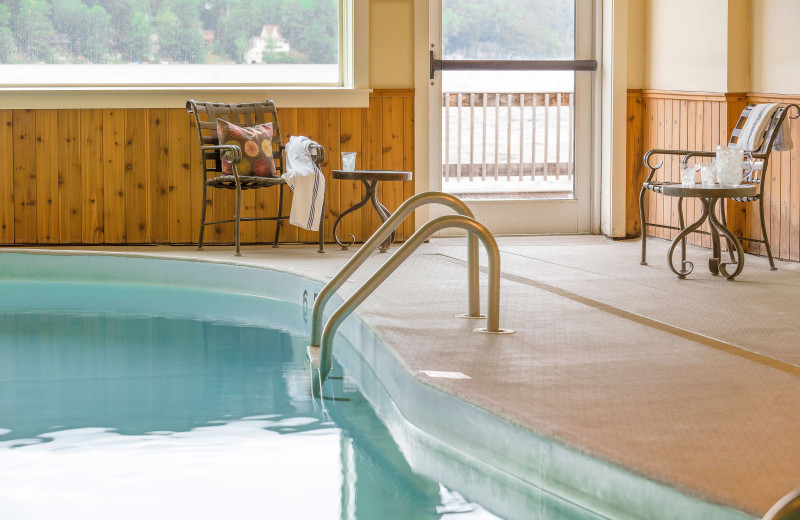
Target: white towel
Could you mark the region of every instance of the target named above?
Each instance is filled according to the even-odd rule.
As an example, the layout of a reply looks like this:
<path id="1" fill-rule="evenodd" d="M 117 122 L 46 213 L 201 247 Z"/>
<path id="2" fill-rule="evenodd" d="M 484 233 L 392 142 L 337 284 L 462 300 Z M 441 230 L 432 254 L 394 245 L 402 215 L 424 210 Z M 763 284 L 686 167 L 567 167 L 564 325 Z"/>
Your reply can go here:
<path id="1" fill-rule="evenodd" d="M 741 130 L 738 140 L 735 147 L 743 150 L 752 152 L 758 149 L 761 145 L 763 141 L 765 132 L 767 127 L 779 105 L 776 103 L 767 103 L 765 104 L 758 104 L 753 107 Z"/>
<path id="2" fill-rule="evenodd" d="M 779 130 L 773 146 L 773 149 L 777 151 L 787 151 L 793 149 L 793 143 L 791 135 L 791 120 L 789 117 L 785 117 L 783 122 Z"/>
<path id="3" fill-rule="evenodd" d="M 289 223 L 307 230 L 318 230 L 324 209 L 325 177 L 313 161 L 309 147 L 313 142 L 309 138 L 301 136 L 292 136 L 285 147 L 286 165 L 286 172 L 281 176 L 294 193 L 290 213 Z"/>

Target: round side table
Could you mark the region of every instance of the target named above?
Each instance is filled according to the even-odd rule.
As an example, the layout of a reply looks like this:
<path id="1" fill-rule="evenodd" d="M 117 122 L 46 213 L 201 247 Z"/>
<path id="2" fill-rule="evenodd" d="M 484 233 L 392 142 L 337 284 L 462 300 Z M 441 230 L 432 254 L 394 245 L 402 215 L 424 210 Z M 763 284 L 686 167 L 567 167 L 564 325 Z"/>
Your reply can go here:
<path id="1" fill-rule="evenodd" d="M 745 197 L 755 195 L 757 191 L 757 186 L 748 184 L 742 184 L 736 187 L 704 186 L 697 184 L 685 187 L 680 184 L 672 184 L 663 186 L 663 196 L 679 197 L 678 205 L 680 225 L 683 229 L 679 233 L 673 240 L 668 251 L 668 264 L 671 270 L 680 278 L 685 278 L 693 269 L 693 264 L 685 259 L 685 241 L 684 243 L 680 270 L 676 269 L 673 264 L 672 257 L 676 245 L 684 240 L 687 235 L 700 227 L 705 220 L 709 219 L 712 241 L 712 256 L 709 260 L 709 269 L 712 274 L 724 274 L 730 281 L 740 274 L 744 266 L 744 254 L 740 240 L 724 225 L 724 214 L 722 223 L 716 218 L 715 211 L 717 201 L 721 198 L 730 198 Z M 683 228 L 683 212 L 680 199 L 687 197 L 697 198 L 701 200 L 703 208 L 702 213 L 697 221 Z M 726 263 L 721 261 L 720 234 L 724 235 L 728 242 L 731 262 Z M 728 265 L 735 265 L 735 271 L 729 274 L 727 269 Z M 732 245 L 736 251 L 736 259 L 731 250 Z"/>
<path id="2" fill-rule="evenodd" d="M 339 238 L 337 232 L 340 221 L 348 214 L 360 208 L 370 201 L 383 223 L 392 215 L 388 210 L 378 199 L 378 183 L 382 181 L 407 181 L 412 180 L 412 172 L 406 171 L 382 170 L 356 170 L 352 171 L 338 170 L 332 170 L 333 179 L 362 181 L 366 189 L 366 193 L 363 199 L 340 214 L 334 223 L 333 230 L 334 240 L 345 250 L 355 243 L 355 237 L 350 234 L 351 243 L 343 243 Z M 393 232 L 381 245 L 379 250 L 386 253 L 394 240 L 397 233 Z"/>

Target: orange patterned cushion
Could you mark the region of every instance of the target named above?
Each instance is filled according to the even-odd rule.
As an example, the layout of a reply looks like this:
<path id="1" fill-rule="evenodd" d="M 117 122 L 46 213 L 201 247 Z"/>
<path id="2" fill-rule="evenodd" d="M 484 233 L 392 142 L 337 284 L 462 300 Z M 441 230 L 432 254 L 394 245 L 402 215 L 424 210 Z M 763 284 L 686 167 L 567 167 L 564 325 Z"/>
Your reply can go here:
<path id="1" fill-rule="evenodd" d="M 240 127 L 227 121 L 217 118 L 217 133 L 220 145 L 237 145 L 242 151 L 242 160 L 237 164 L 238 174 L 245 176 L 276 177 L 277 173 L 272 155 L 272 140 L 273 132 L 272 123 L 259 124 L 253 127 Z M 223 158 L 222 165 L 222 174 L 232 174 L 232 165 Z"/>

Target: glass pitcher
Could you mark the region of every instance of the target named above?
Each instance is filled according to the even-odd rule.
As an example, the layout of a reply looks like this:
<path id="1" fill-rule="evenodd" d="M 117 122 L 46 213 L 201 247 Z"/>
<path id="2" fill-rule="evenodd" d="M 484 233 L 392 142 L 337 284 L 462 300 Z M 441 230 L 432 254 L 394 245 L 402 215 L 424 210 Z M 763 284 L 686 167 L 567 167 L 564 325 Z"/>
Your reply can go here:
<path id="1" fill-rule="evenodd" d="M 716 150 L 716 161 L 717 179 L 720 187 L 735 187 L 742 183 L 744 163 L 746 157 L 750 170 L 753 170 L 754 162 L 751 154 L 741 149 L 729 149 L 723 146 L 718 146 Z"/>

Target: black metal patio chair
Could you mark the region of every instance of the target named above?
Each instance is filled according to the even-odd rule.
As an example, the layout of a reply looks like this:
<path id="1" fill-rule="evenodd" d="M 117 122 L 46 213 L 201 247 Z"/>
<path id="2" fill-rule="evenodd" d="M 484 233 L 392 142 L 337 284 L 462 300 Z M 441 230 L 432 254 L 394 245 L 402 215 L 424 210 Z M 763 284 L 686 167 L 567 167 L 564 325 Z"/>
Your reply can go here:
<path id="1" fill-rule="evenodd" d="M 796 120 L 800 115 L 800 106 L 793 104 L 777 107 L 765 129 L 762 144 L 750 153 L 755 162 L 752 170 L 745 170 L 743 165 L 743 183 L 754 184 L 759 187 L 755 196 L 732 199 L 741 202 L 758 202 L 762 239 L 736 236 L 741 240 L 764 244 L 772 271 L 776 269 L 769 242 L 764 217 L 764 203 L 763 194 L 766 190 L 767 178 L 764 174 L 780 128 L 788 114 L 789 108 L 795 108 L 795 113 L 789 117 Z M 681 162 L 685 162 L 694 157 L 715 157 L 715 151 L 676 150 L 666 149 L 652 149 L 645 154 L 643 160 L 649 173 L 641 188 L 639 196 L 639 206 L 642 240 L 642 249 L 641 264 L 646 266 L 646 230 L 648 226 L 677 230 L 682 230 L 684 226 L 682 208 L 682 198 L 678 198 L 679 227 L 649 222 L 645 220 L 645 194 L 648 190 L 657 194 L 663 194 L 663 186 L 674 183 L 655 179 L 656 173 L 663 165 L 663 159 L 655 165 L 650 165 L 650 158 L 656 155 L 674 155 L 683 157 Z M 738 147 L 743 127 L 756 105 L 750 104 L 742 112 L 733 130 L 728 145 L 729 149 Z M 726 222 L 724 201 L 721 201 L 720 209 L 723 226 L 727 226 Z M 695 233 L 709 233 L 699 230 Z"/>
<path id="2" fill-rule="evenodd" d="M 193 115 L 199 136 L 204 178 L 200 230 L 197 248 L 202 249 L 205 226 L 234 222 L 235 255 L 240 257 L 240 221 L 246 222 L 263 220 L 276 222 L 273 247 L 278 247 L 281 226 L 290 216 L 283 213 L 284 189 L 286 182 L 281 177 L 285 170 L 285 154 L 275 105 L 273 101 L 230 104 L 189 100 L 186 104 L 186 111 Z M 241 212 L 242 190 L 277 187 L 280 191 L 276 214 L 271 216 L 242 217 Z M 236 207 L 233 218 L 206 222 L 207 192 L 208 187 L 236 191 Z M 251 130 L 262 138 L 261 145 L 251 142 L 237 143 L 235 137 L 223 143 L 218 133 L 218 119 L 233 125 L 226 125 L 226 131 L 232 130 L 235 134 Z M 310 148 L 313 162 L 318 166 L 325 160 L 325 149 L 313 141 Z M 324 210 L 319 229 L 319 253 L 324 252 Z M 263 127 L 268 124 L 272 130 Z"/>

